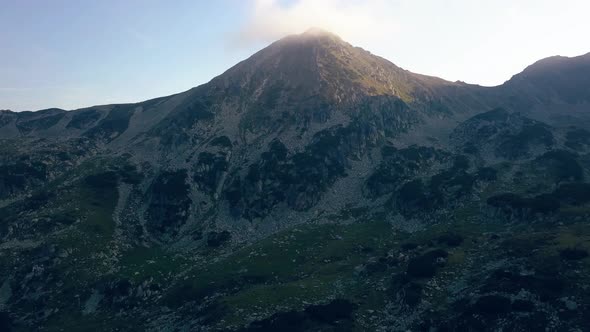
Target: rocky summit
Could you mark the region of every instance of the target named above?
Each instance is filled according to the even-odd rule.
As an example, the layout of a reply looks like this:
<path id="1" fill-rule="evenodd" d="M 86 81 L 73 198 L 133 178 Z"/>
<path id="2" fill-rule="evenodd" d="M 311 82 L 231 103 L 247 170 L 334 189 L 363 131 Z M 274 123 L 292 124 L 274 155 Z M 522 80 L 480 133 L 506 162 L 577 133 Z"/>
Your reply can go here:
<path id="1" fill-rule="evenodd" d="M 0 331 L 589 331 L 590 319 L 590 53 L 576 58 L 552 57 L 533 64 L 499 87 L 483 87 L 412 73 L 324 31 L 315 29 L 277 41 L 202 86 L 174 95 L 132 104 L 104 105 L 70 111 L 49 109 L 32 112 L 0 111 Z"/>

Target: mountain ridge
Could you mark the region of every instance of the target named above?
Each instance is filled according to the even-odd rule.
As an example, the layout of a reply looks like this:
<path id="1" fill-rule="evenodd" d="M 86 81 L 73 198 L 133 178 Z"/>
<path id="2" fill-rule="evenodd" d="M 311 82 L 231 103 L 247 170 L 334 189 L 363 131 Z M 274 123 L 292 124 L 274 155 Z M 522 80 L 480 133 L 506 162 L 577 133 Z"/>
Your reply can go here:
<path id="1" fill-rule="evenodd" d="M 242 60 L 227 70 L 211 79 L 210 81 L 184 91 L 166 96 L 150 98 L 144 101 L 125 103 L 126 104 L 137 104 L 150 101 L 156 99 L 167 98 L 196 89 L 222 77 L 240 65 L 269 47 L 278 43 L 285 43 L 291 40 L 304 39 L 318 40 L 328 36 L 328 39 L 335 40 L 361 50 L 395 66 L 390 60 L 371 53 L 359 47 L 355 47 L 342 40 L 339 36 L 321 28 L 311 28 L 300 34 L 294 34 L 286 36 L 269 45 L 246 59 Z M 552 56 L 538 60 L 534 63 L 528 66 L 520 73 L 514 75 L 513 77 L 533 68 L 537 65 L 543 64 L 549 61 L 553 62 L 557 61 L 561 63 L 571 60 L 587 60 L 590 56 L 590 52 L 585 54 L 577 56 Z M 474 86 L 479 86 L 481 85 L 466 83 L 462 81 L 453 82 L 434 76 L 415 73 L 405 69 L 398 67 L 400 69 L 411 74 L 421 76 L 427 79 L 432 79 L 447 84 L 455 84 L 459 83 Z M 95 107 L 114 105 L 120 104 L 105 104 L 101 105 L 88 106 L 67 111 L 73 111 Z M 510 81 L 510 79 L 504 83 L 498 85 L 484 88 L 496 88 L 501 86 Z M 22 112 L 37 112 L 43 110 L 28 110 Z M 15 112 L 10 110 L 2 110 L 7 111 Z"/>

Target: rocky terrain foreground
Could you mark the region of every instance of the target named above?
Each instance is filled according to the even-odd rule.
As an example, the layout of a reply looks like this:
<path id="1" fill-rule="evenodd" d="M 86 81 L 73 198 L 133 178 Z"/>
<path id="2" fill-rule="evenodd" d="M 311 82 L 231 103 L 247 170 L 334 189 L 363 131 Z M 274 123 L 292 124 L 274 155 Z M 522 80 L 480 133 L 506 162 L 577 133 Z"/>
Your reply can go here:
<path id="1" fill-rule="evenodd" d="M 178 94 L 134 104 L 106 105 L 70 111 L 50 109 L 33 112 L 0 111 L 0 331 L 590 331 L 590 53 L 576 58 L 553 57 L 538 61 L 499 87 L 481 87 L 412 73 L 324 31 L 313 30 L 281 39 L 203 85 Z"/>

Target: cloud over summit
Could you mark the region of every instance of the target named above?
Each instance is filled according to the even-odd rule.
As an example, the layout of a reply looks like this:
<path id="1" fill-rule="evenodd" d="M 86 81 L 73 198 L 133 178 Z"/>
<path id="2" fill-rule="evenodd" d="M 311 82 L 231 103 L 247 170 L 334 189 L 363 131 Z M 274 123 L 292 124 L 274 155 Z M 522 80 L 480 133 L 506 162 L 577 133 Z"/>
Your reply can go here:
<path id="1" fill-rule="evenodd" d="M 289 34 L 300 33 L 311 27 L 318 27 L 337 34 L 346 40 L 353 41 L 373 35 L 380 36 L 385 33 L 392 34 L 399 29 L 391 16 L 391 2 L 379 0 L 355 1 L 331 0 L 297 0 L 288 2 L 275 0 L 254 0 L 250 16 L 246 24 L 241 27 L 236 38 L 241 43 L 246 44 L 273 41 Z"/>

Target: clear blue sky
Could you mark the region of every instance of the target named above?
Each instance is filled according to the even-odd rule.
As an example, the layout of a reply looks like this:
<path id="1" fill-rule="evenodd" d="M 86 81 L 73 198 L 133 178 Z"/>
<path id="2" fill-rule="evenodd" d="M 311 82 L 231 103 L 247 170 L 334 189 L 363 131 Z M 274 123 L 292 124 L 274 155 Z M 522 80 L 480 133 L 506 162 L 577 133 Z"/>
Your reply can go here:
<path id="1" fill-rule="evenodd" d="M 203 83 L 249 55 L 257 46 L 233 48 L 226 38 L 244 20 L 245 2 L 226 0 L 218 1 L 98 0 L 0 0 L 0 109 L 26 110 L 53 107 L 72 108 L 118 102 L 131 102 L 179 92 Z"/>
<path id="2" fill-rule="evenodd" d="M 407 69 L 421 73 L 486 85 L 500 84 L 535 60 L 556 54 L 572 56 L 590 52 L 588 39 L 590 6 L 587 0 L 446 0 L 218 0 L 214 1 L 182 0 L 0 0 L 0 109 L 33 110 L 51 107 L 70 109 L 99 104 L 134 102 L 179 92 L 206 82 L 272 41 L 287 34 L 301 32 L 311 26 L 319 26 L 338 34 L 351 43 L 382 56 Z"/>

